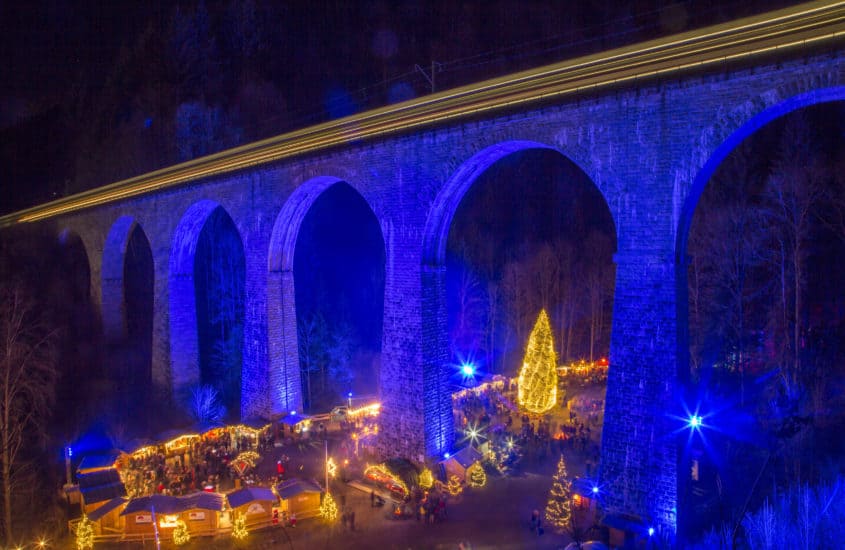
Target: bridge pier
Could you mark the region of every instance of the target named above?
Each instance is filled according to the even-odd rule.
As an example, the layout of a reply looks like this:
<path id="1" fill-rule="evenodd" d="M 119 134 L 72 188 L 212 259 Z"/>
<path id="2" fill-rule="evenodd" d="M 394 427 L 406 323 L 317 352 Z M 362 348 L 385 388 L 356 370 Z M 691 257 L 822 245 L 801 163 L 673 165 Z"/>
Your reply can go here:
<path id="1" fill-rule="evenodd" d="M 679 358 L 676 283 L 676 269 L 671 251 L 627 250 L 616 255 L 616 285 L 604 425 L 602 437 L 600 477 L 598 481 L 604 492 L 605 507 L 608 513 L 634 514 L 641 518 L 645 529 L 652 527 L 673 537 L 677 528 L 678 475 L 679 453 L 677 423 L 670 415 L 674 409 L 681 409 L 678 379 Z"/>

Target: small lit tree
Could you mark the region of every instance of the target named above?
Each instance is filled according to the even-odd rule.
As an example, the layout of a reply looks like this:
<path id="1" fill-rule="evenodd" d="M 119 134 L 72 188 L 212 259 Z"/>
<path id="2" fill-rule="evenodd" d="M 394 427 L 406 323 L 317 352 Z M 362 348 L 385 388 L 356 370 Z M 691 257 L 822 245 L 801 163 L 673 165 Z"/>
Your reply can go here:
<path id="1" fill-rule="evenodd" d="M 469 476 L 468 474 L 469 486 L 477 488 L 483 487 L 486 483 L 487 479 L 486 474 L 483 467 L 480 463 L 476 463 L 468 470 Z"/>
<path id="2" fill-rule="evenodd" d="M 329 492 L 326 492 L 320 507 L 320 516 L 328 522 L 332 523 L 336 520 L 338 513 L 337 505 Z"/>
<path id="3" fill-rule="evenodd" d="M 518 383 L 518 399 L 520 406 L 530 413 L 541 414 L 546 412 L 553 408 L 557 401 L 557 393 L 558 379 L 555 348 L 549 321 L 546 311 L 542 309 L 530 335 L 522 367 L 520 371 Z"/>
<path id="4" fill-rule="evenodd" d="M 234 522 L 232 533 L 232 537 L 237 540 L 242 540 L 246 539 L 248 535 L 248 531 L 246 527 L 246 516 L 243 514 L 237 516 Z"/>
<path id="5" fill-rule="evenodd" d="M 94 532 L 92 523 L 87 515 L 83 515 L 76 528 L 76 546 L 77 550 L 85 550 L 93 548 L 94 542 L 93 543 Z"/>
<path id="6" fill-rule="evenodd" d="M 570 527 L 571 517 L 571 482 L 568 478 L 564 460 L 561 454 L 552 483 L 545 511 L 545 515 L 548 522 L 553 525 L 556 531 L 561 532 Z"/>
<path id="7" fill-rule="evenodd" d="M 433 486 L 434 482 L 433 475 L 430 469 L 425 467 L 419 476 L 418 481 L 420 488 L 425 489 L 429 489 Z"/>
<path id="8" fill-rule="evenodd" d="M 174 545 L 180 546 L 186 544 L 190 541 L 190 534 L 186 524 L 183 520 L 179 519 L 177 522 L 172 534 Z"/>
<path id="9" fill-rule="evenodd" d="M 452 496 L 456 496 L 460 495 L 463 491 L 463 487 L 461 483 L 460 478 L 456 475 L 452 475 L 449 479 L 447 486 L 447 490 Z"/>

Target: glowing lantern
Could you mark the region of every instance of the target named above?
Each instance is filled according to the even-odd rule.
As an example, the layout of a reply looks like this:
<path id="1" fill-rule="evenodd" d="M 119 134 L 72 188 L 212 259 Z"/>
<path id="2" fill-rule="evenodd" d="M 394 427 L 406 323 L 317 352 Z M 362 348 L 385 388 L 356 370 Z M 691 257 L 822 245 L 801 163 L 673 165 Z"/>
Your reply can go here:
<path id="1" fill-rule="evenodd" d="M 530 413 L 541 414 L 546 412 L 553 408 L 557 401 L 557 395 L 558 377 L 556 367 L 556 357 L 549 319 L 544 309 L 540 313 L 530 336 L 518 382 L 518 400 L 520 405 Z"/>

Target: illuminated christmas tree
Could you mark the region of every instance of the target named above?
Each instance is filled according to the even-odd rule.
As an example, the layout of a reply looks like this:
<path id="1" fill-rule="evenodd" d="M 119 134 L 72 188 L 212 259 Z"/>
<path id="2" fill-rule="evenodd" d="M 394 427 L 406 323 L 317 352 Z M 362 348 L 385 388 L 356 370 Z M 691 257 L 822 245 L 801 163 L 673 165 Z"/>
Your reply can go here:
<path id="1" fill-rule="evenodd" d="M 462 485 L 459 477 L 455 475 L 452 475 L 449 480 L 447 486 L 447 490 L 452 496 L 456 496 L 461 494 L 463 490 L 463 486 Z"/>
<path id="2" fill-rule="evenodd" d="M 176 522 L 173 532 L 173 541 L 175 545 L 180 546 L 186 544 L 190 541 L 190 534 L 187 527 L 186 523 L 181 519 Z"/>
<path id="3" fill-rule="evenodd" d="M 419 476 L 418 483 L 421 489 L 430 489 L 433 485 L 434 481 L 432 472 L 426 467 L 422 471 Z"/>
<path id="4" fill-rule="evenodd" d="M 327 522 L 331 523 L 336 520 L 338 513 L 337 505 L 330 493 L 326 492 L 326 493 L 320 506 L 320 514 Z"/>
<path id="5" fill-rule="evenodd" d="M 557 398 L 558 377 L 556 367 L 556 355 L 548 316 L 543 308 L 541 311 L 530 335 L 522 367 L 520 371 L 518 383 L 518 401 L 522 408 L 531 413 L 540 414 L 547 412 L 555 406 Z"/>
<path id="6" fill-rule="evenodd" d="M 563 532 L 566 528 L 570 527 L 571 515 L 571 502 L 572 498 L 571 489 L 571 482 L 568 478 L 564 461 L 562 454 L 557 466 L 557 471 L 554 476 L 545 511 L 546 520 L 559 532 Z"/>
<path id="7" fill-rule="evenodd" d="M 470 486 L 477 488 L 483 487 L 486 483 L 486 473 L 480 463 L 475 463 L 469 470 L 469 475 L 468 477 Z"/>
<path id="8" fill-rule="evenodd" d="M 82 518 L 76 528 L 76 546 L 78 550 L 84 550 L 93 548 L 94 543 L 93 538 L 94 534 L 92 522 L 87 517 L 87 515 L 83 515 Z"/>
<path id="9" fill-rule="evenodd" d="M 248 532 L 245 521 L 247 517 L 243 514 L 238 516 L 235 520 L 233 527 L 232 534 L 233 538 L 240 540 L 244 540 L 248 536 Z"/>

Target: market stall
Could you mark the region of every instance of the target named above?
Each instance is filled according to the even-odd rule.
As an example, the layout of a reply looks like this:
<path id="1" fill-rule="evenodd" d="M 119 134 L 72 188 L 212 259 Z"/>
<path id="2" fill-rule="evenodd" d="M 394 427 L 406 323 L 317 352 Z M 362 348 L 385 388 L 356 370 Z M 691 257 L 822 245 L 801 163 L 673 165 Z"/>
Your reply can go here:
<path id="1" fill-rule="evenodd" d="M 268 525 L 272 520 L 272 508 L 278 504 L 278 499 L 271 489 L 266 487 L 249 487 L 234 491 L 228 494 L 227 498 L 229 505 L 232 510 L 232 517 L 234 523 L 234 518 L 242 516 L 246 518 L 245 523 L 248 528 L 260 525 Z"/>
<path id="2" fill-rule="evenodd" d="M 275 490 L 279 497 L 282 512 L 289 516 L 294 513 L 298 519 L 319 515 L 322 490 L 320 486 L 313 482 L 299 479 L 289 479 L 275 486 Z"/>

